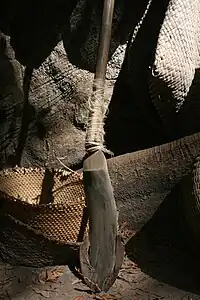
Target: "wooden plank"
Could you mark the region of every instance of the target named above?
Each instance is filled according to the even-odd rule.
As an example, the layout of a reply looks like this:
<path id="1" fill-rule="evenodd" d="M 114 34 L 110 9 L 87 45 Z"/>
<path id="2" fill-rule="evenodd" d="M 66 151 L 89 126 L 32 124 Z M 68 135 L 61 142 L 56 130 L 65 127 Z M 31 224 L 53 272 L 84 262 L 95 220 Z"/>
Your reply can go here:
<path id="1" fill-rule="evenodd" d="M 120 268 L 123 260 L 123 247 L 119 238 L 117 240 L 117 217 L 118 215 L 115 201 L 112 187 L 108 171 L 106 159 L 104 155 L 101 151 L 98 151 L 84 161 L 83 170 L 84 185 L 89 217 L 89 240 L 84 242 L 80 252 L 81 270 L 85 278 L 90 279 L 87 282 L 91 281 L 90 288 L 98 290 L 104 290 L 110 287 L 108 282 L 114 282 L 110 278 L 114 276 L 116 279 L 116 253 L 118 253 L 118 269 Z"/>

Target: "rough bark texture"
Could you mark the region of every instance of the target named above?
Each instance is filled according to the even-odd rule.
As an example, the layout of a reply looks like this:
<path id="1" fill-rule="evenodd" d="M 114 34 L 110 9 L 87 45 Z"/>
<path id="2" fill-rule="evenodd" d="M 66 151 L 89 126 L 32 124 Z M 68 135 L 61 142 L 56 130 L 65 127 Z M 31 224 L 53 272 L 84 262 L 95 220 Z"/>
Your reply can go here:
<path id="1" fill-rule="evenodd" d="M 85 126 L 87 121 L 88 107 L 88 98 L 92 86 L 93 74 L 87 71 L 78 69 L 69 62 L 65 53 L 62 42 L 60 42 L 39 69 L 33 71 L 32 77 L 30 83 L 29 98 L 24 121 L 27 125 L 28 131 L 23 133 L 26 135 L 25 142 L 22 146 L 23 150 L 21 158 L 21 165 L 38 165 L 43 166 L 46 164 L 54 166 L 61 166 L 57 159 L 60 158 L 63 163 L 68 166 L 74 166 L 80 164 L 84 155 L 84 150 Z M 1 100 L 1 141 L 0 145 L 1 153 L 1 167 L 5 166 L 12 165 L 16 149 L 19 144 L 19 138 L 21 127 L 23 111 L 23 80 L 24 68 L 15 60 L 14 55 L 9 43 L 9 38 L 6 36 L 7 45 L 6 54 L 2 54 L 0 60 L 1 74 Z M 107 80 L 107 100 L 109 99 L 112 91 L 112 80 Z"/>

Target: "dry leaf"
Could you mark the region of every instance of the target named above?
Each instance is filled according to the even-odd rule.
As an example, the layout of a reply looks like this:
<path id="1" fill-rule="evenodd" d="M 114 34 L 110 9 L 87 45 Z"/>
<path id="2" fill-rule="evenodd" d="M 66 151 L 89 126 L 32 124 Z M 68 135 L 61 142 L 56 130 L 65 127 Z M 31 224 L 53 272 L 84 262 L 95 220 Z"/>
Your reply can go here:
<path id="1" fill-rule="evenodd" d="M 84 300 L 84 296 L 78 296 L 73 299 L 74 300 Z"/>
<path id="2" fill-rule="evenodd" d="M 52 282 L 52 283 L 56 282 L 59 277 L 63 275 L 64 271 L 65 268 L 63 267 L 59 267 L 61 268 L 50 269 L 45 271 L 40 274 L 40 276 L 39 280 L 41 283 L 46 282 Z"/>

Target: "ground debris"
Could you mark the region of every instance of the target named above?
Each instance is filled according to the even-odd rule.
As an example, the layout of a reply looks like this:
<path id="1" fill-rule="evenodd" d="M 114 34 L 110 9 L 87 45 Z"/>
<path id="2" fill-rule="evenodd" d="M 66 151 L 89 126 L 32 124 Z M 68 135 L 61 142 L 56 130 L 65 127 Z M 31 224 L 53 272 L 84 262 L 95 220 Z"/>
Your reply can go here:
<path id="1" fill-rule="evenodd" d="M 66 267 L 56 267 L 58 268 L 50 269 L 46 270 L 41 273 L 40 273 L 38 281 L 40 282 L 38 283 L 43 283 L 50 282 L 54 283 L 63 275 L 65 268 Z"/>
<path id="2" fill-rule="evenodd" d="M 32 288 L 32 289 L 35 293 L 40 295 L 44 297 L 45 298 L 49 298 L 50 296 L 50 295 L 49 291 L 44 290 L 40 290 L 36 288 Z"/>
<path id="3" fill-rule="evenodd" d="M 116 296 L 116 295 L 104 293 L 100 293 L 102 294 L 93 294 L 88 297 L 91 298 L 95 300 L 117 300 L 120 298 Z"/>

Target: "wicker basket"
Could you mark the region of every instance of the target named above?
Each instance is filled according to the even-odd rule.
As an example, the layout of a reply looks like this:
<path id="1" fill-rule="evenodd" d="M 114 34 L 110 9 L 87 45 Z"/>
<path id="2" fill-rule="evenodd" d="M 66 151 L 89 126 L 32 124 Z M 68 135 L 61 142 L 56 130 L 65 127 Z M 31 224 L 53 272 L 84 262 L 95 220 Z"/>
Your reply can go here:
<path id="1" fill-rule="evenodd" d="M 40 168 L 14 168 L 4 170 L 0 172 L 0 179 L 1 217 L 0 224 L 1 228 L 0 239 L 0 253 L 3 259 L 16 264 L 34 266 L 39 266 L 65 263 L 69 260 L 74 249 L 78 249 L 78 243 L 82 238 L 85 231 L 87 222 L 84 218 L 85 199 L 83 186 L 82 175 L 72 172 L 60 170 L 55 170 L 51 171 Z M 82 234 L 80 231 L 81 227 L 83 230 Z"/>

